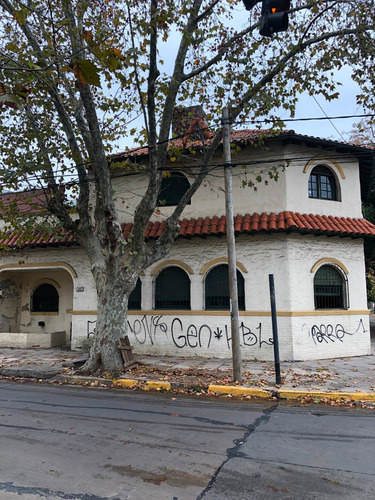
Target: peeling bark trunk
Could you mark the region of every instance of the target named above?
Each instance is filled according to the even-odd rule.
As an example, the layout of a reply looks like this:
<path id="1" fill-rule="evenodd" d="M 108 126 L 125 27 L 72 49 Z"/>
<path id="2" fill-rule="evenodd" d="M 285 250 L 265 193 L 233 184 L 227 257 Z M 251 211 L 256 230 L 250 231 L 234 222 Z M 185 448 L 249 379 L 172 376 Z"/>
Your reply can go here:
<path id="1" fill-rule="evenodd" d="M 111 266 L 107 265 L 105 271 L 95 272 L 94 275 L 96 279 L 98 306 L 98 311 L 96 328 L 96 332 L 88 360 L 81 370 L 92 373 L 98 370 L 114 373 L 123 370 L 123 360 L 118 345 L 118 339 L 123 338 L 127 330 L 128 300 L 131 292 L 134 287 L 137 277 L 125 273 L 115 265 Z"/>

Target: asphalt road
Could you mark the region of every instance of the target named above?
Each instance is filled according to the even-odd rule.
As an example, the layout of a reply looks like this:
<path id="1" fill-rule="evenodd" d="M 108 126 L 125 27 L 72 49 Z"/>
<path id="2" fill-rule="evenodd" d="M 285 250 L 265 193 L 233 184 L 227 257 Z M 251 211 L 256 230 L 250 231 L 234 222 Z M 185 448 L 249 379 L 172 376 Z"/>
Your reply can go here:
<path id="1" fill-rule="evenodd" d="M 375 414 L 373 410 L 344 409 L 319 406 L 293 406 L 271 402 L 267 403 L 239 402 L 226 399 L 190 398 L 182 396 L 62 386 L 27 384 L 0 381 L 0 500 L 77 499 L 81 500 L 128 499 L 137 500 L 246 499 L 373 499 L 375 494 Z"/>

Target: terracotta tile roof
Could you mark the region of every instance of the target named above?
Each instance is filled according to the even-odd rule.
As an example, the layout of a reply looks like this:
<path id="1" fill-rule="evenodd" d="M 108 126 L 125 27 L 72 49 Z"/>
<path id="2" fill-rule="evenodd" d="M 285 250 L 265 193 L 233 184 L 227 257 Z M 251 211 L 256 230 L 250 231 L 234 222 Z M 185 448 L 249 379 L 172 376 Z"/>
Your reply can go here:
<path id="1" fill-rule="evenodd" d="M 22 232 L 8 232 L 0 234 L 0 246 L 16 248 L 30 247 L 63 246 L 68 246 L 78 244 L 74 236 L 61 228 L 53 234 L 49 234 L 37 232 L 30 233 Z"/>
<path id="2" fill-rule="evenodd" d="M 350 151 L 368 150 L 370 155 L 375 149 L 373 146 L 354 144 L 348 144 L 334 140 L 301 134 L 297 133 L 293 130 L 285 129 L 278 133 L 265 129 L 242 129 L 231 131 L 231 142 L 236 143 L 256 141 L 261 138 L 274 139 L 286 139 L 304 141 L 309 141 L 334 148 L 336 147 L 345 148 Z M 148 146 L 143 147 L 135 147 L 128 150 L 111 156 L 112 161 L 118 161 L 129 157 L 148 156 Z M 204 144 L 199 140 L 187 142 L 185 137 L 183 138 L 170 139 L 168 148 L 173 145 L 175 147 L 200 147 Z M 213 136 L 205 138 L 204 145 L 207 146 L 212 142 Z"/>
<path id="3" fill-rule="evenodd" d="M 14 209 L 18 215 L 26 214 L 45 213 L 47 209 L 46 193 L 40 189 L 34 189 L 36 190 L 18 192 L 6 193 L 0 195 L 0 216 L 3 212 L 3 208 L 10 210 Z"/>
<path id="4" fill-rule="evenodd" d="M 280 213 L 270 213 L 237 215 L 234 220 L 236 234 L 249 234 L 283 232 L 297 232 L 303 234 L 310 234 L 356 238 L 368 237 L 375 238 L 375 225 L 364 219 L 356 219 L 345 217 L 339 217 L 298 213 L 285 211 Z M 180 221 L 180 229 L 178 237 L 189 238 L 193 237 L 219 236 L 226 235 L 226 216 L 215 217 L 184 219 Z M 165 227 L 165 222 L 155 221 L 148 224 L 145 235 L 146 239 L 154 239 L 160 237 Z M 132 224 L 124 224 L 122 227 L 125 238 L 131 232 Z"/>
<path id="5" fill-rule="evenodd" d="M 285 211 L 278 213 L 271 213 L 236 215 L 234 221 L 236 234 L 254 234 L 297 232 L 295 233 L 358 238 L 375 238 L 375 225 L 364 219 L 355 219 L 347 217 L 339 217 L 309 214 L 302 214 L 294 212 Z M 78 244 L 74 236 L 60 228 L 56 234 L 51 235 L 36 232 L 30 235 L 23 233 L 5 233 L 0 236 L 0 245 L 15 248 L 28 247 L 67 246 Z M 223 236 L 226 232 L 226 216 L 184 219 L 180 221 L 180 229 L 178 237 L 190 239 L 192 237 Z M 156 239 L 160 237 L 165 228 L 165 221 L 155 221 L 148 223 L 145 235 L 146 240 Z M 128 222 L 121 225 L 125 238 L 131 233 L 133 225 Z"/>
<path id="6" fill-rule="evenodd" d="M 237 143 L 243 141 L 254 141 L 263 136 L 270 136 L 270 131 L 258 129 L 244 129 L 242 130 L 236 130 L 231 132 L 231 141 Z M 130 157 L 144 156 L 148 154 L 148 147 L 136 147 L 117 154 L 111 155 L 111 160 L 115 162 Z M 181 147 L 183 148 L 188 146 L 190 148 L 199 147 L 203 145 L 202 141 L 199 140 L 186 142 L 186 138 L 177 138 L 169 140 L 168 149 L 172 146 L 177 148 Z M 206 137 L 204 143 L 205 146 L 209 145 L 212 141 L 213 136 L 209 137 Z M 295 131 L 287 130 L 282 132 L 286 134 L 292 133 L 293 135 Z"/>

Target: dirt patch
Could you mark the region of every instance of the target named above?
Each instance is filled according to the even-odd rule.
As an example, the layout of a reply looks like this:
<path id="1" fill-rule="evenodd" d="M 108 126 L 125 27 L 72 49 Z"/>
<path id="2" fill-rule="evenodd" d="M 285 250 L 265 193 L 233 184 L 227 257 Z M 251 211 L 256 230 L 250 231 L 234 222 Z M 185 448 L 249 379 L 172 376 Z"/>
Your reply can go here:
<path id="1" fill-rule="evenodd" d="M 142 479 L 145 483 L 151 483 L 157 485 L 164 483 L 174 487 L 185 487 L 190 486 L 205 487 L 211 478 L 209 474 L 201 476 L 184 471 L 163 467 L 159 472 L 152 472 L 135 468 L 130 465 L 120 465 L 106 464 L 104 467 L 113 471 L 122 476 L 135 477 Z"/>

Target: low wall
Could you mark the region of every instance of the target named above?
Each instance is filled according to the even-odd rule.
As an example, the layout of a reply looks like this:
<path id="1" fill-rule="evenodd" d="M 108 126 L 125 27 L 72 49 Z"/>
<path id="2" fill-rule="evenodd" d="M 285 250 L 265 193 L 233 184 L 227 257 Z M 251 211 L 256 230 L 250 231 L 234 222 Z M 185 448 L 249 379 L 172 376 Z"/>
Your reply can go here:
<path id="1" fill-rule="evenodd" d="M 0 347 L 15 348 L 34 348 L 32 347 L 48 348 L 57 347 L 65 344 L 66 334 L 64 330 L 59 332 L 45 333 L 10 333 L 0 332 Z"/>

